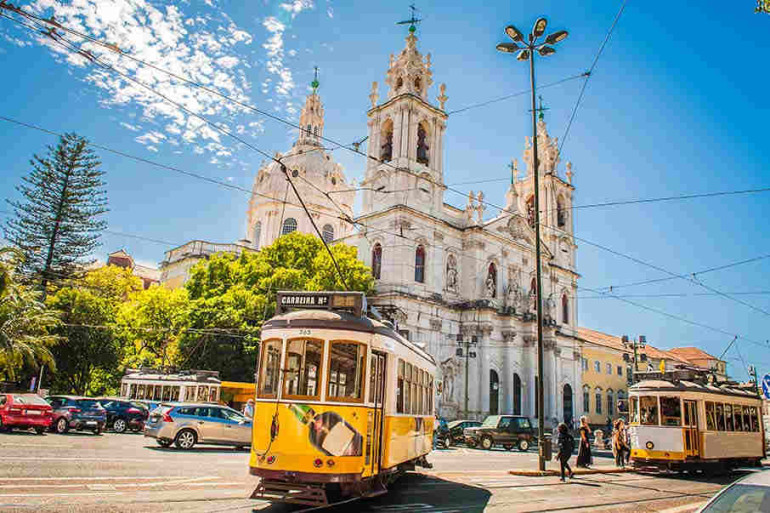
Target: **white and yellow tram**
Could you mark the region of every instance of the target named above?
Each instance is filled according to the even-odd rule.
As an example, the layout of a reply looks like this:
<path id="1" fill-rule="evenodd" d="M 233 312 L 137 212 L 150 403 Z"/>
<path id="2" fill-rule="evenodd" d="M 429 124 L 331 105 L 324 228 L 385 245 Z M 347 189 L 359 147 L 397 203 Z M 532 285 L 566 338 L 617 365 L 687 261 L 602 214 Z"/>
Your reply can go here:
<path id="1" fill-rule="evenodd" d="M 641 381 L 629 388 L 631 457 L 635 466 L 652 466 L 672 470 L 711 469 L 720 470 L 742 465 L 756 465 L 765 457 L 764 430 L 761 420 L 761 400 L 755 392 L 734 386 L 710 384 L 693 371 L 677 371 Z"/>
<path id="2" fill-rule="evenodd" d="M 252 497 L 311 505 L 324 505 L 342 498 L 384 493 L 388 482 L 416 465 L 428 465 L 424 457 L 431 451 L 434 425 L 434 389 L 435 363 L 430 355 L 398 334 L 389 324 L 366 316 L 366 299 L 362 293 L 342 292 L 280 292 L 278 296 L 277 314 L 262 326 L 250 467 L 250 473 L 262 478 Z"/>

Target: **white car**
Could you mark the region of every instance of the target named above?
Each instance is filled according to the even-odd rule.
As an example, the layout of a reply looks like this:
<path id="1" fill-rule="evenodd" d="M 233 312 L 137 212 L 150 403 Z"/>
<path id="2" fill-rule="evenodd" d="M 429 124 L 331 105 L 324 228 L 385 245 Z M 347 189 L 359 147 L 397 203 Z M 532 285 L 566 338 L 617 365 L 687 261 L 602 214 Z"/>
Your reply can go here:
<path id="1" fill-rule="evenodd" d="M 752 473 L 723 489 L 698 511 L 702 513 L 770 513 L 770 470 Z"/>

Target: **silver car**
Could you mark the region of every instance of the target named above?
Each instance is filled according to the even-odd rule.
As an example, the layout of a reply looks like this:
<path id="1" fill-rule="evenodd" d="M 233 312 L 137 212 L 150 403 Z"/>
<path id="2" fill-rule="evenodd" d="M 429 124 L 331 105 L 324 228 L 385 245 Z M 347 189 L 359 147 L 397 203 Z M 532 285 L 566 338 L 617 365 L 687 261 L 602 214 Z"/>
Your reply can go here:
<path id="1" fill-rule="evenodd" d="M 169 447 L 172 443 L 179 449 L 190 449 L 197 444 L 229 445 L 242 449 L 251 446 L 252 423 L 250 419 L 229 407 L 211 404 L 163 403 L 150 413 L 149 417 L 145 424 L 144 433 L 145 437 L 155 438 L 158 444 L 163 447 Z"/>
<path id="2" fill-rule="evenodd" d="M 701 513 L 770 513 L 770 471 L 754 472 L 723 489 L 697 512 Z"/>

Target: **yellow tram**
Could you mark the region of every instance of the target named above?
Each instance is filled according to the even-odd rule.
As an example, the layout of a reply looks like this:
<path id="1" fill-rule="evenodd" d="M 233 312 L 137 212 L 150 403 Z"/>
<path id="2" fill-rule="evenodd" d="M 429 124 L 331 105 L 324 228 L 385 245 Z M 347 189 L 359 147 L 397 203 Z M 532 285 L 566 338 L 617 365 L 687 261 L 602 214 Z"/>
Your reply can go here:
<path id="1" fill-rule="evenodd" d="M 250 467 L 251 474 L 262 477 L 252 497 L 317 506 L 333 503 L 343 498 L 367 496 L 385 492 L 388 482 L 418 465 L 428 466 L 425 456 L 431 451 L 434 425 L 434 389 L 435 363 L 430 355 L 398 334 L 388 323 L 367 316 L 366 297 L 360 292 L 279 292 L 276 316 L 263 324 L 258 372 Z"/>
<path id="2" fill-rule="evenodd" d="M 704 373 L 691 370 L 679 370 L 672 373 L 646 373 L 645 379 L 629 388 L 631 456 L 634 466 L 651 466 L 672 470 L 723 470 L 742 465 L 759 465 L 760 460 L 765 457 L 764 427 L 761 421 L 762 402 L 754 390 L 747 390 L 734 385 L 709 383 Z"/>

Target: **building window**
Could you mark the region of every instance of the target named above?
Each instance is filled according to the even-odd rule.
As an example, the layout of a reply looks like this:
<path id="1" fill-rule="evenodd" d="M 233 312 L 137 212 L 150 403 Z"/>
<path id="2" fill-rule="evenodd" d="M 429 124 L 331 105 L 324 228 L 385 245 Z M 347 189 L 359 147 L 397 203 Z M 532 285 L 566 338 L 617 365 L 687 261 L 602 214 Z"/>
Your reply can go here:
<path id="1" fill-rule="evenodd" d="M 590 411 L 590 388 L 588 385 L 584 385 L 583 390 L 583 409 L 584 413 L 589 413 Z"/>
<path id="2" fill-rule="evenodd" d="M 381 274 L 382 258 L 382 247 L 380 243 L 376 243 L 373 248 L 372 253 L 372 274 L 375 279 L 380 279 Z"/>
<path id="3" fill-rule="evenodd" d="M 424 123 L 419 123 L 417 131 L 417 162 L 425 165 L 429 165 L 429 148 L 427 144 L 427 138 L 428 134 Z"/>
<path id="4" fill-rule="evenodd" d="M 613 374 L 612 373 L 612 364 L 610 363 L 606 363 L 606 373 L 609 375 Z"/>
<path id="5" fill-rule="evenodd" d="M 521 380 L 518 374 L 514 372 L 513 379 L 513 411 L 514 415 L 521 415 Z"/>
<path id="6" fill-rule="evenodd" d="M 334 229 L 332 225 L 328 224 L 327 224 L 323 226 L 322 232 L 323 240 L 328 243 L 331 243 L 334 239 Z"/>
<path id="7" fill-rule="evenodd" d="M 581 360 L 582 371 L 586 372 L 589 368 L 589 363 L 587 358 L 582 357 Z"/>
<path id="8" fill-rule="evenodd" d="M 380 150 L 380 160 L 384 162 L 390 161 L 392 159 L 393 151 L 393 120 L 387 119 L 383 125 L 381 131 L 381 140 L 382 142 Z"/>
<path id="9" fill-rule="evenodd" d="M 595 393 L 595 413 L 597 414 L 601 414 L 602 412 L 602 392 L 601 388 L 596 388 Z"/>
<path id="10" fill-rule="evenodd" d="M 416 248 L 415 255 L 415 281 L 421 283 L 425 283 L 425 259 L 426 259 L 424 246 L 420 245 Z"/>
<path id="11" fill-rule="evenodd" d="M 615 408 L 614 407 L 614 395 L 612 390 L 608 388 L 607 395 L 607 415 L 611 417 L 614 415 Z"/>
<path id="12" fill-rule="evenodd" d="M 568 325 L 569 323 L 569 302 L 568 298 L 566 294 L 565 293 L 562 297 L 562 312 L 563 324 Z"/>
<path id="13" fill-rule="evenodd" d="M 619 376 L 623 376 L 623 367 L 622 365 L 618 365 L 617 368 L 617 375 Z"/>
<path id="14" fill-rule="evenodd" d="M 601 373 L 601 364 L 599 361 L 595 361 L 594 364 L 594 368 L 597 373 Z"/>
<path id="15" fill-rule="evenodd" d="M 297 221 L 293 218 L 289 218 L 284 221 L 282 228 L 282 235 L 286 235 L 291 233 L 297 230 Z"/>
<path id="16" fill-rule="evenodd" d="M 259 248 L 260 244 L 261 232 L 261 221 L 257 221 L 257 222 L 254 227 L 253 234 L 253 244 L 255 248 Z"/>
<path id="17" fill-rule="evenodd" d="M 564 228 L 566 225 L 566 211 L 564 205 L 564 200 L 560 196 L 557 200 L 557 228 Z"/>

